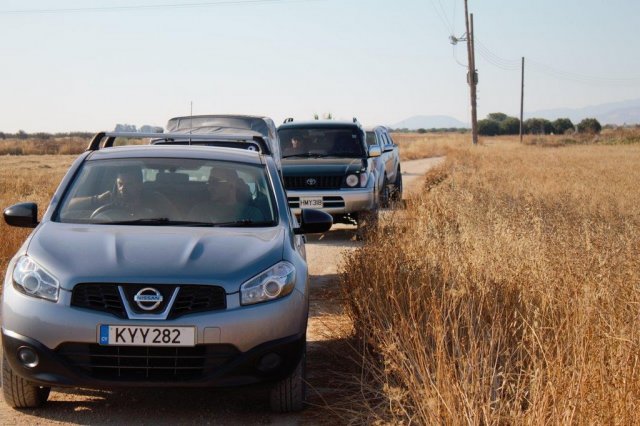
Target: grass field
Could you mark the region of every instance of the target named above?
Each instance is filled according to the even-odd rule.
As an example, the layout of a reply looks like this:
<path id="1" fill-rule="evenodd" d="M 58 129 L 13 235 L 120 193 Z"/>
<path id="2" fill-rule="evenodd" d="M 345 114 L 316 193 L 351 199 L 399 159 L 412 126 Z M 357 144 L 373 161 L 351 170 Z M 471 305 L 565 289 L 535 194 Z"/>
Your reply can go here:
<path id="1" fill-rule="evenodd" d="M 640 145 L 587 144 L 553 148 L 509 142 L 508 138 L 484 139 L 484 146 L 449 149 L 445 165 L 427 175 L 423 192 L 359 251 L 345 259 L 342 275 L 343 291 L 363 359 L 363 374 L 360 407 L 352 410 L 358 421 L 427 424 L 637 424 L 640 420 L 640 176 Z"/>

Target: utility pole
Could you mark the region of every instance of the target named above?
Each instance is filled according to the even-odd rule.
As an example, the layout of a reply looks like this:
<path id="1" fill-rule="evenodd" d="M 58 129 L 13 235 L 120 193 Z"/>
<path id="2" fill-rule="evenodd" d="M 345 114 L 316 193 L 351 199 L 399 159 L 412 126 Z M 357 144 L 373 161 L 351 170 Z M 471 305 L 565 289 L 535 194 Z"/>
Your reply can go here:
<path id="1" fill-rule="evenodd" d="M 522 72 L 521 79 L 521 95 L 520 116 L 520 127 L 519 131 L 520 143 L 524 142 L 523 141 L 523 127 L 524 129 L 523 120 L 523 110 L 524 88 L 524 73 L 525 59 L 526 58 L 522 57 L 522 63 L 521 68 Z"/>
<path id="2" fill-rule="evenodd" d="M 467 0 L 465 0 L 465 16 L 467 35 L 468 65 L 469 67 L 467 80 L 470 87 L 471 107 L 472 140 L 473 145 L 477 145 L 478 141 L 477 114 L 477 109 L 476 88 L 478 80 L 475 65 L 475 51 L 473 25 L 473 13 L 469 17 Z"/>

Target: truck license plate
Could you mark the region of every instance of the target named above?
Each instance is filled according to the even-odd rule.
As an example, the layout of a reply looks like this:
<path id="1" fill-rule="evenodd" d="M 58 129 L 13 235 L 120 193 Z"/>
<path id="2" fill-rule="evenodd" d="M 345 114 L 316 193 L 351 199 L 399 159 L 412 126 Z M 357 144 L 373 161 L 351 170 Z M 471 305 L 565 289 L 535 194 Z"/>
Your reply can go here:
<path id="1" fill-rule="evenodd" d="M 99 345 L 144 346 L 195 346 L 195 327 L 143 326 L 100 325 L 99 330 Z"/>
<path id="2" fill-rule="evenodd" d="M 323 206 L 323 198 L 321 197 L 301 197 L 300 202 L 300 207 L 303 208 L 322 208 Z"/>

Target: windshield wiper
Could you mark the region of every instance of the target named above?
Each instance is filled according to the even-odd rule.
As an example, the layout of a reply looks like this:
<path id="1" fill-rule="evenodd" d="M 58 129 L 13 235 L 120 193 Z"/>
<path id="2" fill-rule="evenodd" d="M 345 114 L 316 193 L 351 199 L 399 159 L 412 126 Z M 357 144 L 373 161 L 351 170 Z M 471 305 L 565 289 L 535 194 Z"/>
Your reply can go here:
<path id="1" fill-rule="evenodd" d="M 328 154 L 308 153 L 303 153 L 301 154 L 286 155 L 281 157 L 282 158 L 290 158 L 294 157 L 307 158 L 320 158 L 328 156 Z"/>
<path id="2" fill-rule="evenodd" d="M 130 225 L 138 225 L 161 226 L 215 226 L 214 224 L 209 222 L 187 221 L 183 221 L 171 220 L 165 217 L 159 218 L 145 218 L 129 220 L 108 222 L 98 222 L 98 224 Z"/>
<path id="3" fill-rule="evenodd" d="M 215 223 L 211 226 L 222 227 L 255 227 L 272 226 L 275 224 L 274 221 L 255 221 L 247 219 L 227 222 Z"/>

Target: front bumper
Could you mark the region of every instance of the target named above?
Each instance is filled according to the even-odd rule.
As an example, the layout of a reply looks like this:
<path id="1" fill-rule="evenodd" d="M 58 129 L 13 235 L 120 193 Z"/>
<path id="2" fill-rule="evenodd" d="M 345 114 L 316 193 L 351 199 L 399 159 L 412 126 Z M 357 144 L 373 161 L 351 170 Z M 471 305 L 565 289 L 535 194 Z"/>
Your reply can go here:
<path id="1" fill-rule="evenodd" d="M 323 207 L 317 209 L 333 215 L 343 215 L 373 209 L 375 205 L 375 194 L 373 188 L 363 188 L 349 189 L 345 188 L 340 190 L 316 190 L 312 191 L 298 190 L 287 190 L 287 195 L 289 206 L 294 214 L 300 214 L 302 209 L 301 204 L 301 198 L 310 197 L 323 197 Z"/>
<path id="2" fill-rule="evenodd" d="M 47 386 L 67 386 L 103 389 L 126 387 L 222 387 L 254 384 L 280 380 L 291 373 L 300 360 L 305 348 L 305 333 L 299 334 L 264 343 L 246 352 L 241 352 L 231 345 L 214 344 L 197 346 L 180 351 L 170 348 L 108 347 L 83 343 L 66 343 L 53 350 L 34 339 L 3 329 L 2 340 L 5 359 L 16 374 L 32 382 Z M 28 347 L 38 355 L 39 363 L 32 368 L 24 366 L 17 356 L 19 348 Z"/>

